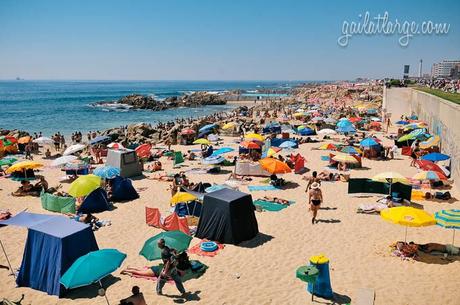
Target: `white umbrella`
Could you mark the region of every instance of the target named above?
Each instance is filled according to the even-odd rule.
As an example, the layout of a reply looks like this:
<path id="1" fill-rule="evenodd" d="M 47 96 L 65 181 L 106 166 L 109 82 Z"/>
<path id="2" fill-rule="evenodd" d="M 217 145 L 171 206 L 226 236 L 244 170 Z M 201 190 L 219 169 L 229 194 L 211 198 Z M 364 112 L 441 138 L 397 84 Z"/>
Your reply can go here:
<path id="1" fill-rule="evenodd" d="M 73 154 L 82 150 L 86 147 L 85 145 L 81 144 L 75 144 L 70 146 L 64 151 L 63 155 L 65 156 Z"/>
<path id="2" fill-rule="evenodd" d="M 334 124 L 338 121 L 333 118 L 329 118 L 331 117 L 327 118 L 323 121 L 329 124 Z"/>
<path id="3" fill-rule="evenodd" d="M 58 158 L 54 160 L 51 164 L 52 167 L 58 167 L 64 165 L 73 161 L 79 158 L 75 157 L 77 156 L 70 155 L 66 155 L 68 156 L 63 156 Z"/>
<path id="4" fill-rule="evenodd" d="M 331 135 L 336 134 L 338 133 L 334 130 L 326 128 L 327 129 L 322 129 L 318 131 L 317 132 L 318 135 Z"/>
<path id="5" fill-rule="evenodd" d="M 46 137 L 40 137 L 36 139 L 32 141 L 32 142 L 36 143 L 40 145 L 52 145 L 54 144 L 54 140 L 50 138 Z"/>

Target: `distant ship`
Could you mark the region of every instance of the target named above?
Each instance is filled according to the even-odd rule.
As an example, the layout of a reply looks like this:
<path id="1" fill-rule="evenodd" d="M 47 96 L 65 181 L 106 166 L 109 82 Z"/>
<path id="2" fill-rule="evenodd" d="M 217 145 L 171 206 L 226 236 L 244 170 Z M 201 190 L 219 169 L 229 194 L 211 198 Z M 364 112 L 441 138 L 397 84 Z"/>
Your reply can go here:
<path id="1" fill-rule="evenodd" d="M 16 79 L 17 81 L 22 80 L 20 77 L 16 77 Z"/>

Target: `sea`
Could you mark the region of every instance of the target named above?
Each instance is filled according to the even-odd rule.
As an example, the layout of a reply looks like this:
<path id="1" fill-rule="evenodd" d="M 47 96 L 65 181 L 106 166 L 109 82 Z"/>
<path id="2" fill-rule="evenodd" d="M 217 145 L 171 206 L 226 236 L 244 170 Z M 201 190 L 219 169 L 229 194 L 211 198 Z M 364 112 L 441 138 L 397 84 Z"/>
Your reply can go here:
<path id="1" fill-rule="evenodd" d="M 264 88 L 273 89 L 290 87 L 304 82 L 274 81 L 132 81 L 44 81 L 13 80 L 9 81 L 0 81 L 0 128 L 7 129 L 19 129 L 31 132 L 41 132 L 48 137 L 57 132 L 68 135 L 76 131 L 86 132 L 96 130 L 102 130 L 123 125 L 142 122 L 154 124 L 185 117 L 198 117 L 228 110 L 236 106 L 229 105 L 207 106 L 195 108 L 176 108 L 163 111 L 111 109 L 91 106 L 93 102 L 108 101 L 113 101 L 130 94 L 136 94 L 151 95 L 158 99 L 162 99 L 172 96 L 178 96 L 198 91 L 220 92 L 235 89 L 239 89 L 244 91 L 248 99 L 254 99 L 257 91 Z"/>

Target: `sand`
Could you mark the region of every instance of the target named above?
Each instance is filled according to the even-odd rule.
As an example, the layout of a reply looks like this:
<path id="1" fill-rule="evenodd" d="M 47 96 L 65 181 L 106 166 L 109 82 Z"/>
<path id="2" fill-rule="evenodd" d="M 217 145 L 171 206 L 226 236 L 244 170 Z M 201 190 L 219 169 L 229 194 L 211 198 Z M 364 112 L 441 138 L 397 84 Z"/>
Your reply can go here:
<path id="1" fill-rule="evenodd" d="M 343 304 L 354 299 L 359 288 L 373 288 L 376 294 L 375 305 L 400 304 L 430 305 L 434 304 L 455 305 L 459 303 L 460 262 L 458 258 L 451 261 L 436 259 L 428 261 L 403 261 L 399 258 L 391 256 L 388 247 L 391 243 L 404 238 L 404 227 L 388 223 L 375 215 L 356 214 L 356 209 L 360 203 L 373 203 L 378 197 L 356 198 L 347 196 L 347 184 L 342 182 L 323 182 L 324 204 L 319 213 L 320 222 L 312 226 L 306 204 L 305 181 L 301 181 L 301 175 L 288 174 L 283 178 L 300 184 L 298 188 L 273 192 L 251 192 L 254 199 L 266 195 L 295 200 L 295 204 L 277 213 L 264 212 L 256 214 L 261 234 L 257 238 L 240 246 L 227 245 L 215 258 L 208 258 L 191 255 L 191 259 L 198 259 L 210 267 L 201 278 L 185 282 L 186 289 L 192 292 L 192 303 L 209 304 L 311 304 L 311 296 L 305 290 L 305 284 L 294 277 L 296 268 L 307 263 L 310 256 L 322 253 L 330 258 L 330 274 L 333 289 Z M 132 202 L 117 204 L 115 210 L 98 214 L 99 219 L 110 219 L 113 226 L 100 228 L 95 234 L 100 248 L 116 248 L 129 255 L 122 266 L 147 266 L 152 265 L 138 254 L 143 242 L 161 231 L 145 224 L 144 206 L 158 207 L 163 214 L 168 212 L 170 194 L 167 183 L 144 179 L 133 181 L 136 188 L 148 188 L 140 193 L 140 198 Z M 25 294 L 24 304 L 106 304 L 104 298 L 97 295 L 97 286 L 91 286 L 73 291 L 62 299 L 27 288 L 16 288 L 13 278 L 5 268 L 0 268 L 0 297 L 15 299 Z M 182 302 L 174 285 L 167 284 L 163 292 L 169 296 L 156 296 L 154 288 L 155 283 L 118 274 L 121 269 L 114 273 L 112 279 L 103 281 L 111 304 L 117 304 L 120 299 L 129 296 L 132 285 L 138 285 L 144 294 L 148 304 L 171 304 Z M 18 198 L 8 195 L 18 187 L 18 183 L 0 177 L 0 209 L 10 209 L 14 214 L 26 208 L 31 212 L 48 213 L 41 208 L 40 199 L 30 197 Z M 352 177 L 370 177 L 384 171 L 397 171 L 406 176 L 413 176 L 418 170 L 410 167 L 408 157 L 398 156 L 398 160 L 384 161 L 363 160 L 364 169 L 351 171 Z M 14 268 L 20 267 L 27 231 L 21 228 L 5 227 L 0 229 L 0 236 Z M 408 239 L 421 243 L 431 242 L 451 243 L 452 231 L 436 226 L 422 228 L 408 228 Z M 306 166 L 311 170 L 322 171 L 327 164 L 319 158 L 326 151 L 310 150 L 320 144 L 303 144 L 298 151 L 307 159 Z M 451 208 L 460 208 L 459 201 L 453 204 L 421 201 L 425 209 L 430 212 Z M 193 182 L 223 182 L 229 175 L 189 175 Z M 43 172 L 51 185 L 55 185 L 62 174 L 59 170 L 45 167 Z M 171 172 L 172 162 L 161 159 L 167 170 Z M 0 265 L 7 266 L 6 258 L 0 253 Z M 331 304 L 330 301 L 314 298 L 324 304 Z M 259 184 L 260 178 L 254 178 L 252 184 Z M 240 191 L 248 192 L 247 186 L 241 186 Z M 184 151 L 194 147 L 176 147 Z M 194 167 L 197 161 L 182 170 Z M 193 239 L 192 246 L 199 240 Z M 454 191 L 453 196 L 460 198 Z"/>

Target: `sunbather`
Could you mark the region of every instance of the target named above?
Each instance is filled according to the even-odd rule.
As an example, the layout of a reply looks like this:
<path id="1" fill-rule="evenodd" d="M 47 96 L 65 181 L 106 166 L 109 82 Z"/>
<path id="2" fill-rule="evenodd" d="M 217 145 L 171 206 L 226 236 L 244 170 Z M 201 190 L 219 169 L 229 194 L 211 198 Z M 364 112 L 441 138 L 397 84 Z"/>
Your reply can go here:
<path id="1" fill-rule="evenodd" d="M 460 251 L 460 248 L 448 244 L 446 245 L 435 243 L 429 243 L 425 244 L 422 244 L 418 245 L 418 249 L 426 253 L 436 252 L 447 253 L 451 255 L 458 255 Z"/>
<path id="2" fill-rule="evenodd" d="M 39 192 L 35 190 L 32 184 L 28 181 L 21 181 L 21 185 L 16 191 L 12 193 L 12 196 L 20 197 L 25 196 L 37 196 L 37 198 L 40 194 Z"/>
<path id="3" fill-rule="evenodd" d="M 166 175 L 168 174 L 162 173 L 164 174 L 153 175 L 155 176 L 149 177 L 146 179 L 154 180 L 170 182 L 173 181 L 173 177 Z"/>
<path id="4" fill-rule="evenodd" d="M 261 200 L 271 202 L 273 202 L 285 205 L 289 205 L 290 203 L 289 201 L 281 198 L 275 197 L 274 197 L 265 196 L 261 198 Z"/>

